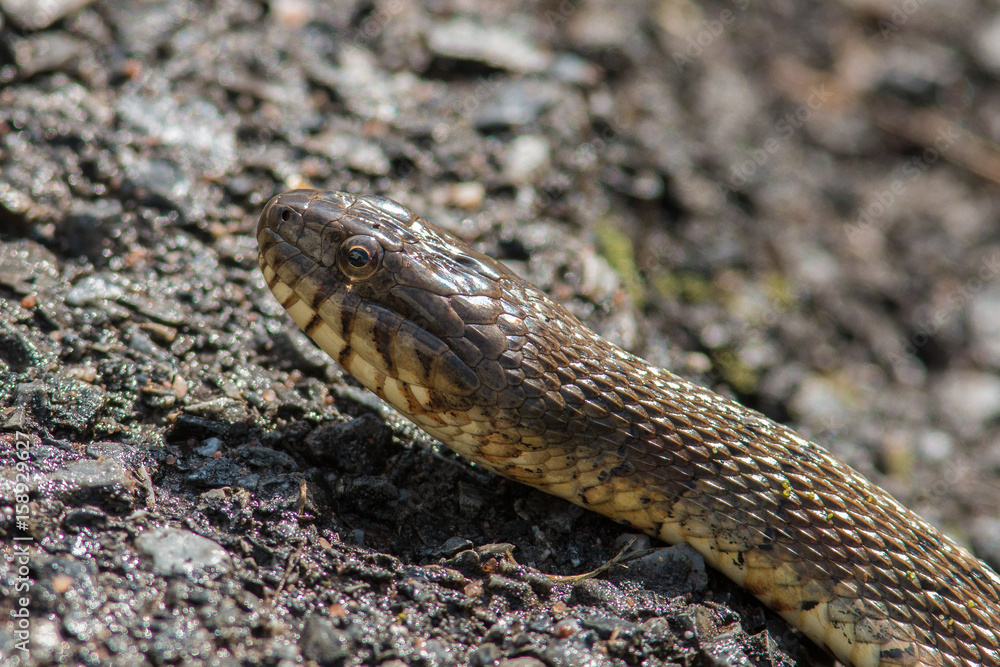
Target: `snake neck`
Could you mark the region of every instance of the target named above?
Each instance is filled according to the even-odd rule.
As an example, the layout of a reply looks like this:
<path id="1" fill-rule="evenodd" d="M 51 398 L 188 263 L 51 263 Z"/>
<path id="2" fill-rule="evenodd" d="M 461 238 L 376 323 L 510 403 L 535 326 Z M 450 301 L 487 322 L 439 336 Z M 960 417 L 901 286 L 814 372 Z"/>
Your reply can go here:
<path id="1" fill-rule="evenodd" d="M 257 224 L 261 266 L 268 286 L 299 326 L 354 377 L 424 429 L 466 457 L 505 476 L 537 487 L 670 542 L 687 542 L 724 573 L 849 665 L 888 667 L 931 665 L 1000 667 L 1000 578 L 988 567 L 826 451 L 758 413 L 648 364 L 598 337 L 562 307 L 499 264 L 391 201 L 336 193 L 297 191 L 271 199 Z"/>

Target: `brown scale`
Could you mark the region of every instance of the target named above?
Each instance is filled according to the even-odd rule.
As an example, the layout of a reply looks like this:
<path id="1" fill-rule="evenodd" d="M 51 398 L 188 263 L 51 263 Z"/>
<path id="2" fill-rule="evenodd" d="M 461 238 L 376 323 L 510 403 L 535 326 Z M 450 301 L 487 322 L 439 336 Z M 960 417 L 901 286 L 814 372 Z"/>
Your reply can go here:
<path id="1" fill-rule="evenodd" d="M 406 415 L 461 454 L 505 476 L 535 486 L 670 542 L 687 541 L 720 569 L 846 663 L 867 666 L 940 665 L 1000 667 L 1000 579 L 987 566 L 821 448 L 751 410 L 650 365 L 597 337 L 561 306 L 499 264 L 388 199 L 298 190 L 270 200 L 257 227 L 261 266 L 270 287 L 301 326 L 364 382 Z M 352 258 L 344 250 L 360 239 L 376 253 Z"/>

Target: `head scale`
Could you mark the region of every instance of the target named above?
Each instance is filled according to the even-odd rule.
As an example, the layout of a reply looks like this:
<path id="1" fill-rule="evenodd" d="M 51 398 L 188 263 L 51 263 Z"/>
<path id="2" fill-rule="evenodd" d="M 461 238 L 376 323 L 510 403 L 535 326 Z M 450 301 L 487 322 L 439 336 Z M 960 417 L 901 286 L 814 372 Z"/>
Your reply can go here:
<path id="1" fill-rule="evenodd" d="M 432 408 L 439 413 L 497 410 L 499 393 L 511 381 L 507 375 L 526 335 L 522 314 L 502 296 L 506 285 L 518 279 L 504 266 L 389 199 L 357 196 L 343 193 L 299 190 L 272 197 L 256 225 L 261 265 L 269 286 L 299 326 L 357 379 L 409 416 Z"/>

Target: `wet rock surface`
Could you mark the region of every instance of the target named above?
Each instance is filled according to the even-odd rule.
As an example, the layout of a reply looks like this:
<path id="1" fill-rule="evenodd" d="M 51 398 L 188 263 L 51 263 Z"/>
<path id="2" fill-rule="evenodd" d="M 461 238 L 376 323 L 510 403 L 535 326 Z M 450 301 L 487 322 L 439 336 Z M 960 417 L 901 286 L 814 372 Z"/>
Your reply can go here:
<path id="1" fill-rule="evenodd" d="M 934 4 L 857 3 L 780 5 L 593 2 L 427 5 L 406 2 L 0 3 L 0 564 L 0 618 L 28 610 L 31 636 L 25 653 L 15 624 L 0 623 L 3 665 L 94 664 L 550 665 L 830 665 L 828 657 L 683 547 L 655 552 L 576 582 L 548 577 L 588 572 L 616 557 L 628 529 L 470 466 L 406 423 L 353 382 L 298 332 L 261 282 L 251 228 L 262 205 L 273 193 L 303 185 L 388 195 L 455 231 L 544 288 L 602 334 L 662 365 L 760 409 L 825 445 L 991 563 L 1000 568 L 999 251 L 995 6 L 964 2 L 961 14 Z"/>

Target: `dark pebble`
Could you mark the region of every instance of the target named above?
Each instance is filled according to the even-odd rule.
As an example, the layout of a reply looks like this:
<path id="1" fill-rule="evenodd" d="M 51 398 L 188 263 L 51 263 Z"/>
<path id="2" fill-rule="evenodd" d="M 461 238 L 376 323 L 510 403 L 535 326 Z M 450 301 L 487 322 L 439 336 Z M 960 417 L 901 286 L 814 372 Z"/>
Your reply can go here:
<path id="1" fill-rule="evenodd" d="M 130 504 L 130 495 L 136 484 L 135 479 L 121 463 L 112 459 L 98 460 L 83 459 L 69 463 L 64 467 L 51 473 L 43 480 L 38 481 L 39 491 L 56 493 L 64 499 L 79 502 L 85 502 L 98 500 L 107 502 L 112 501 Z"/>
<path id="2" fill-rule="evenodd" d="M 450 538 L 429 555 L 450 558 L 462 551 L 468 550 L 473 547 L 473 543 L 469 540 L 465 538 L 455 536 Z"/>

